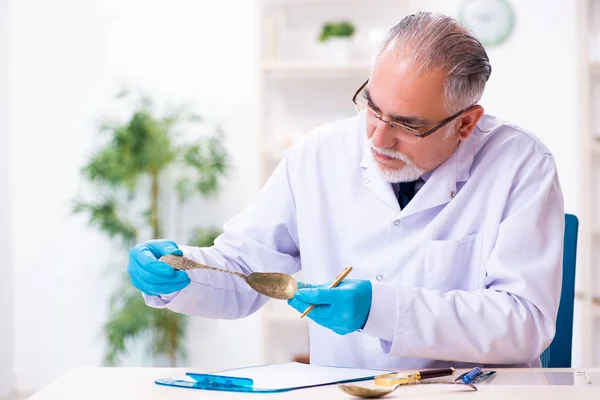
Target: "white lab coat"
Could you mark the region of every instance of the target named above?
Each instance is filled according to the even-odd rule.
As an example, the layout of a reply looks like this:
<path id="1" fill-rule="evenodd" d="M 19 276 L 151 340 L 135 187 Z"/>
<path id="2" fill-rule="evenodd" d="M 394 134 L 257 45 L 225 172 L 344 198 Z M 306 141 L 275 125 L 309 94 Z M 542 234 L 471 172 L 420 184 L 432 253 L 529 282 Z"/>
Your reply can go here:
<path id="1" fill-rule="evenodd" d="M 563 201 L 554 159 L 547 149 L 535 136 L 486 114 L 471 135 L 447 161 L 434 170 L 406 208 L 401 211 L 390 183 L 383 180 L 368 148 L 363 113 L 355 117 L 331 123 L 309 132 L 289 151 L 262 190 L 245 210 L 226 224 L 224 232 L 209 249 L 180 246 L 186 256 L 206 264 L 239 271 L 279 271 L 292 274 L 302 269 L 305 282 L 316 284 L 330 282 L 346 265 L 355 268 L 348 278 L 372 280 L 373 292 L 370 314 L 363 330 L 341 336 L 310 321 L 310 357 L 315 364 L 388 369 L 486 365 L 539 366 L 539 356 L 553 338 L 560 295 L 564 221 Z M 147 304 L 187 314 L 228 319 L 244 317 L 258 310 L 269 299 L 254 292 L 239 278 L 204 270 L 188 271 L 192 283 L 173 296 L 145 297 Z"/>

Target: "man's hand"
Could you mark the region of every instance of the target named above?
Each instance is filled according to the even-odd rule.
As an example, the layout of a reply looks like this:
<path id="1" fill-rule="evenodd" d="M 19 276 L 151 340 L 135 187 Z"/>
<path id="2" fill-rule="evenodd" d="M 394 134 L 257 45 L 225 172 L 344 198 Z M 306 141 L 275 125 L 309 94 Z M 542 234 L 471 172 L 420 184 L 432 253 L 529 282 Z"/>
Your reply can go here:
<path id="1" fill-rule="evenodd" d="M 184 288 L 190 283 L 190 279 L 185 271 L 177 270 L 165 263 L 158 261 L 158 258 L 168 254 L 182 256 L 183 252 L 180 250 L 175 242 L 167 240 L 151 240 L 135 246 L 129 252 L 129 258 L 128 271 L 133 285 L 148 296 L 156 296 L 175 292 Z"/>
<path id="2" fill-rule="evenodd" d="M 364 328 L 371 307 L 372 287 L 370 281 L 364 280 L 344 280 L 336 288 L 329 288 L 329 284 L 317 285 L 312 285 L 299 282 L 296 294 L 293 298 L 288 300 L 288 304 L 300 312 L 304 312 L 309 305 L 314 304 L 315 308 L 306 315 L 320 325 L 330 329 L 339 334 L 343 335 Z"/>

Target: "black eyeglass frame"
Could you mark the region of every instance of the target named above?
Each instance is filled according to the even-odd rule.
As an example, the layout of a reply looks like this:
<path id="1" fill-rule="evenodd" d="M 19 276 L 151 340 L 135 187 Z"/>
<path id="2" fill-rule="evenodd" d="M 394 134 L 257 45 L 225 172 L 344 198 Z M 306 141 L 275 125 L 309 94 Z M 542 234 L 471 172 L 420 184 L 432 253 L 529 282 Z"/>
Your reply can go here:
<path id="1" fill-rule="evenodd" d="M 367 105 L 368 110 L 374 114 L 376 118 L 385 123 L 391 126 L 396 125 L 413 132 L 416 137 L 420 138 L 424 138 L 430 135 L 446 125 L 450 122 L 455 119 L 463 113 L 468 110 L 474 106 L 474 104 L 456 113 L 440 122 L 440 123 L 431 129 L 423 133 L 421 133 L 415 129 L 398 122 L 384 120 L 383 117 Z M 368 79 L 361 87 L 357 90 L 352 99 L 353 103 L 358 107 L 356 99 L 361 91 L 365 88 L 369 81 Z"/>

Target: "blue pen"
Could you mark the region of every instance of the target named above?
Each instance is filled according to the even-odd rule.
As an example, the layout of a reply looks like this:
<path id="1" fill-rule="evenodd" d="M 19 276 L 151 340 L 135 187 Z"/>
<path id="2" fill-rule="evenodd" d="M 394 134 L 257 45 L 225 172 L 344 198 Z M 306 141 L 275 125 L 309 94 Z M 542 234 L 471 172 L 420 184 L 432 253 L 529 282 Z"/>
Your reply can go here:
<path id="1" fill-rule="evenodd" d="M 464 375 L 462 378 L 463 383 L 468 384 L 470 384 L 473 380 L 475 378 L 482 373 L 482 369 L 479 367 L 475 367 Z"/>

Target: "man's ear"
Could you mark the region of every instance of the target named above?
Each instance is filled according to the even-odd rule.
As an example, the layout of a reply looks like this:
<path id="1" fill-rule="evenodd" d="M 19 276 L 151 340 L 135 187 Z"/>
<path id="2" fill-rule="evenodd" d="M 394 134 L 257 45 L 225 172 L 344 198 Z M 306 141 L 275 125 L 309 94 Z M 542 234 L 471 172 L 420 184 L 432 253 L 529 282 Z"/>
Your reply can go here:
<path id="1" fill-rule="evenodd" d="M 468 138 L 481 118 L 483 117 L 484 113 L 484 109 L 479 105 L 475 105 L 463 113 L 463 114 L 459 119 L 457 129 L 457 133 L 460 140 L 464 140 Z"/>

